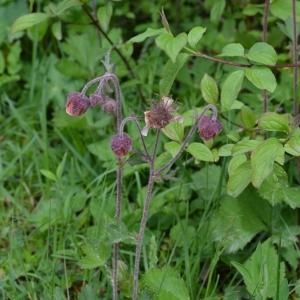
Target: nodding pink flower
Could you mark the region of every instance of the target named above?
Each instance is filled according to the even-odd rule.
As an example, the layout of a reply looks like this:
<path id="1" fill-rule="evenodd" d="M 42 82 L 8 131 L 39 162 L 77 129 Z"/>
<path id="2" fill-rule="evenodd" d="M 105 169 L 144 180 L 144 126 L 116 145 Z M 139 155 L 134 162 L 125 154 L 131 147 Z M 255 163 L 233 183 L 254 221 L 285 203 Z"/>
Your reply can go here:
<path id="1" fill-rule="evenodd" d="M 74 116 L 79 116 L 83 114 L 88 108 L 90 106 L 90 102 L 88 98 L 80 93 L 76 92 L 72 92 L 68 94 L 66 106 L 66 111 L 69 115 Z"/>
<path id="2" fill-rule="evenodd" d="M 110 140 L 110 144 L 111 148 L 115 155 L 116 155 L 120 158 L 127 155 L 131 150 L 132 148 L 132 140 L 127 133 L 123 133 L 123 137 L 119 134 L 112 136 Z"/>
<path id="3" fill-rule="evenodd" d="M 210 116 L 203 116 L 200 121 L 200 122 L 198 126 L 198 130 L 201 138 L 206 141 L 208 142 L 209 141 L 216 136 L 221 132 L 223 127 L 222 123 L 218 120 L 212 120 L 212 117 Z"/>
<path id="4" fill-rule="evenodd" d="M 107 98 L 107 97 L 102 91 L 100 94 L 96 93 L 91 94 L 89 97 L 91 106 L 93 107 L 99 104 L 102 104 L 106 102 Z"/>
<path id="5" fill-rule="evenodd" d="M 146 125 L 142 130 L 142 135 L 147 136 L 149 128 L 159 129 L 165 127 L 171 122 L 177 121 L 181 123 L 183 122 L 183 117 L 181 116 L 175 116 L 172 114 L 178 110 L 173 107 L 173 104 L 174 100 L 168 97 L 164 96 L 162 96 L 162 100 L 153 104 L 153 108 L 151 110 L 147 111 L 144 112 Z"/>
<path id="6" fill-rule="evenodd" d="M 109 114 L 116 115 L 116 101 L 114 99 L 108 98 L 105 104 L 103 104 L 102 108 L 104 112 Z"/>

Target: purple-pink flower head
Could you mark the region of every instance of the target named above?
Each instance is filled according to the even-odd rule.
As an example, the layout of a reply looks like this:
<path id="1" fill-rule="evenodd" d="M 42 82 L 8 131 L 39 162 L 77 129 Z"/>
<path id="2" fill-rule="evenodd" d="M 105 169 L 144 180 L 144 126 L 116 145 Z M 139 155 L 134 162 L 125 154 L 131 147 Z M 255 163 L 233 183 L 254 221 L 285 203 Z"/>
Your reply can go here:
<path id="1" fill-rule="evenodd" d="M 170 122 L 177 121 L 181 123 L 183 122 L 183 117 L 181 116 L 174 116 L 173 113 L 177 111 L 177 108 L 174 108 L 173 105 L 174 100 L 168 97 L 164 96 L 163 95 L 161 101 L 157 102 L 154 103 L 152 109 L 144 112 L 146 126 L 143 128 L 142 133 L 145 137 L 148 133 L 149 128 L 159 129 L 162 128 L 166 127 Z"/>
<path id="2" fill-rule="evenodd" d="M 112 136 L 110 140 L 110 144 L 111 148 L 115 155 L 116 155 L 120 158 L 127 155 L 131 150 L 132 148 L 132 140 L 127 133 L 123 133 L 123 137 L 119 134 Z"/>
<path id="3" fill-rule="evenodd" d="M 96 106 L 96 105 L 105 103 L 107 99 L 107 97 L 103 92 L 99 93 L 95 93 L 97 92 L 94 93 L 89 96 L 90 102 L 92 107 Z"/>
<path id="4" fill-rule="evenodd" d="M 116 115 L 116 108 L 117 104 L 115 100 L 110 98 L 108 98 L 106 102 L 104 103 L 106 104 L 103 104 L 102 108 L 104 112 L 109 114 Z"/>
<path id="5" fill-rule="evenodd" d="M 90 106 L 90 102 L 88 98 L 80 93 L 76 92 L 72 92 L 68 94 L 66 105 L 66 111 L 69 115 L 74 116 L 79 116 L 83 114 L 88 108 Z"/>
<path id="6" fill-rule="evenodd" d="M 223 127 L 222 123 L 218 120 L 213 120 L 211 116 L 203 116 L 200 121 L 198 128 L 199 133 L 201 138 L 206 141 L 209 141 L 216 136 L 221 132 Z"/>

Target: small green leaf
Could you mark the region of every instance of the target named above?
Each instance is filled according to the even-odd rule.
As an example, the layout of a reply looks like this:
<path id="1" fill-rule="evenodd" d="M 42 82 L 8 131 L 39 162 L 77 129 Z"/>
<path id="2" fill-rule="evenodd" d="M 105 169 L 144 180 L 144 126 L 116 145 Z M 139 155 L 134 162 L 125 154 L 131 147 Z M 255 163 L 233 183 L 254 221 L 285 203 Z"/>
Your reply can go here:
<path id="1" fill-rule="evenodd" d="M 220 20 L 226 5 L 226 1 L 224 0 L 217 0 L 213 2 L 214 4 L 211 10 L 210 16 L 210 20 L 217 26 Z"/>
<path id="2" fill-rule="evenodd" d="M 244 77 L 244 71 L 240 70 L 238 71 L 232 72 L 227 78 L 224 83 L 221 90 L 221 101 L 222 109 L 225 110 L 229 110 L 235 101 L 239 92 L 241 88 Z"/>
<path id="3" fill-rule="evenodd" d="M 259 11 L 257 7 L 253 5 L 248 5 L 243 9 L 242 13 L 247 16 L 252 16 L 256 15 Z"/>
<path id="4" fill-rule="evenodd" d="M 161 79 L 159 83 L 160 94 L 164 95 L 168 94 L 179 71 L 183 66 L 189 56 L 187 55 L 189 54 L 181 53 L 176 57 L 176 60 L 174 64 L 171 59 L 168 60 L 162 71 L 161 78 Z"/>
<path id="5" fill-rule="evenodd" d="M 296 157 L 300 156 L 300 154 L 297 150 L 296 152 L 288 143 L 284 145 L 284 151 L 289 154 L 293 156 L 297 156 Z"/>
<path id="6" fill-rule="evenodd" d="M 188 152 L 199 161 L 208 161 L 212 162 L 214 161 L 214 157 L 210 149 L 203 144 L 199 143 L 191 143 L 186 149 L 187 153 Z"/>
<path id="7" fill-rule="evenodd" d="M 171 154 L 169 152 L 165 152 L 160 155 L 159 155 L 155 161 L 155 170 L 157 170 L 163 167 L 173 158 Z M 163 173 L 167 173 L 167 172 L 168 168 L 165 172 Z"/>
<path id="8" fill-rule="evenodd" d="M 206 28 L 204 28 L 199 26 L 192 28 L 188 35 L 188 41 L 189 45 L 193 48 L 196 48 L 197 43 L 199 42 L 203 35 L 206 31 Z"/>
<path id="9" fill-rule="evenodd" d="M 290 131 L 290 127 L 286 118 L 285 117 L 274 112 L 269 112 L 261 115 L 258 120 L 258 126 L 262 129 L 268 131 L 285 131 L 283 132 L 289 133 Z"/>
<path id="10" fill-rule="evenodd" d="M 300 138 L 291 138 L 288 143 L 291 148 L 300 154 Z"/>
<path id="11" fill-rule="evenodd" d="M 210 104 L 216 105 L 218 101 L 218 94 L 219 94 L 217 85 L 215 81 L 212 77 L 205 73 L 205 74 L 202 79 L 200 85 L 200 89 L 203 97 L 206 102 Z"/>
<path id="12" fill-rule="evenodd" d="M 229 131 L 226 135 L 228 138 L 234 142 L 238 142 L 240 139 L 240 138 L 239 134 L 235 131 Z"/>
<path id="13" fill-rule="evenodd" d="M 55 11 L 55 15 L 59 15 L 69 8 L 73 6 L 80 5 L 82 5 L 82 2 L 79 0 L 64 0 L 63 2 L 62 0 L 56 8 Z"/>
<path id="14" fill-rule="evenodd" d="M 174 141 L 181 142 L 183 138 L 184 132 L 184 124 L 176 121 L 168 124 L 166 127 L 162 129 L 162 132 L 169 138 Z"/>
<path id="15" fill-rule="evenodd" d="M 52 32 L 54 36 L 57 40 L 61 40 L 62 38 L 61 23 L 60 21 L 53 23 L 52 28 Z"/>
<path id="16" fill-rule="evenodd" d="M 162 34 L 158 37 L 156 39 L 156 43 L 159 48 L 165 51 L 168 56 L 170 57 L 174 64 L 176 62 L 176 58 L 179 53 L 184 46 L 186 45 L 187 41 L 187 34 L 185 33 L 180 33 L 180 34 L 175 37 L 174 37 L 169 34 Z"/>
<path id="17" fill-rule="evenodd" d="M 162 34 L 166 34 L 168 33 L 166 29 L 164 28 L 156 29 L 148 28 L 145 32 L 136 36 L 132 38 L 126 43 L 126 47 L 124 48 L 128 49 L 130 45 L 134 43 L 138 43 L 144 41 L 146 38 Z"/>
<path id="18" fill-rule="evenodd" d="M 252 285 L 252 278 L 250 273 L 246 267 L 236 262 L 233 262 L 232 260 L 231 264 L 240 272 L 243 277 L 244 281 L 248 283 L 250 285 Z"/>
<path id="19" fill-rule="evenodd" d="M 221 146 L 218 151 L 219 156 L 231 156 L 231 152 L 234 145 L 235 144 L 228 144 Z"/>
<path id="20" fill-rule="evenodd" d="M 125 224 L 122 222 L 120 218 L 115 218 L 114 221 L 114 223 L 108 224 L 106 225 L 106 229 L 108 238 L 107 243 L 111 244 L 116 243 L 118 243 L 126 239 L 131 239 L 134 241 L 136 241 L 137 235 L 136 233 L 130 233 L 127 228 Z"/>
<path id="21" fill-rule="evenodd" d="M 231 176 L 237 167 L 241 165 L 243 163 L 247 161 L 247 158 L 245 154 L 241 154 L 241 155 L 236 156 L 231 159 L 228 165 L 228 172 L 229 176 Z"/>
<path id="22" fill-rule="evenodd" d="M 54 173 L 49 170 L 44 169 L 40 169 L 41 174 L 47 178 L 53 181 L 57 181 L 57 178 Z"/>
<path id="23" fill-rule="evenodd" d="M 247 79 L 260 89 L 265 89 L 272 93 L 275 89 L 277 84 L 275 76 L 269 68 L 262 66 L 253 66 L 250 68 L 246 68 L 245 74 L 246 74 Z"/>
<path id="24" fill-rule="evenodd" d="M 14 34 L 21 31 L 31 27 L 46 20 L 50 17 L 48 14 L 44 13 L 32 13 L 20 17 L 15 21 L 11 28 L 11 34 Z"/>
<path id="25" fill-rule="evenodd" d="M 56 177 L 60 179 L 62 176 L 62 175 L 64 168 L 67 156 L 67 153 L 65 153 L 62 160 L 59 164 L 56 170 Z"/>
<path id="26" fill-rule="evenodd" d="M 251 152 L 259 145 L 259 141 L 255 140 L 250 140 L 244 139 L 246 140 L 243 140 L 234 145 L 232 149 L 232 155 L 235 156 L 249 152 Z"/>
<path id="27" fill-rule="evenodd" d="M 275 138 L 269 138 L 268 140 L 264 141 L 259 145 L 255 148 L 251 156 L 252 174 L 252 183 L 254 187 L 259 188 L 262 183 L 267 176 L 273 171 L 273 167 L 274 161 L 280 149 L 283 149 L 283 147 L 279 140 Z"/>
<path id="28" fill-rule="evenodd" d="M 245 161 L 245 162 L 241 164 L 234 170 L 227 183 L 226 189 L 228 194 L 233 197 L 236 197 L 240 195 L 248 185 L 251 181 L 251 174 L 252 170 L 250 161 Z"/>
<path id="29" fill-rule="evenodd" d="M 106 31 L 108 30 L 110 21 L 112 15 L 113 9 L 111 4 L 107 4 L 104 6 L 102 6 L 98 8 L 97 12 L 97 16 L 100 24 L 102 28 Z"/>
<path id="30" fill-rule="evenodd" d="M 222 50 L 221 54 L 218 55 L 218 57 L 229 56 L 227 57 L 232 57 L 237 56 L 244 57 L 244 48 L 241 44 L 237 43 L 233 43 L 226 45 Z"/>
<path id="31" fill-rule="evenodd" d="M 165 150 L 169 152 L 172 156 L 172 157 L 176 156 L 176 155 L 179 151 L 181 147 L 181 146 L 178 142 L 172 141 L 173 142 L 166 143 L 164 146 Z"/>
<path id="32" fill-rule="evenodd" d="M 250 129 L 254 128 L 255 124 L 255 118 L 253 110 L 249 107 L 244 105 L 241 109 L 241 119 L 246 126 L 246 127 Z"/>
<path id="33" fill-rule="evenodd" d="M 248 53 L 244 55 L 250 60 L 267 65 L 275 65 L 277 60 L 277 56 L 276 52 L 273 47 L 268 44 L 263 42 L 261 42 L 254 44 L 250 49 Z"/>

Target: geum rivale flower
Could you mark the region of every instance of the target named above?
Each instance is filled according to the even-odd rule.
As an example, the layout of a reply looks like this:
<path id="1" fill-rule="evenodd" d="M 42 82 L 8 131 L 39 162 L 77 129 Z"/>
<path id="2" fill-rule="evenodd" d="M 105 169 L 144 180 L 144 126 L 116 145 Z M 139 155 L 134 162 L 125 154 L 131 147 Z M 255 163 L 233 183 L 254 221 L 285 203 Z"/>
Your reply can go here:
<path id="1" fill-rule="evenodd" d="M 213 117 L 209 116 L 203 116 L 200 121 L 199 125 L 198 126 L 198 130 L 201 138 L 206 141 L 209 141 L 219 134 L 222 130 L 223 126 L 221 122 L 217 119 L 214 120 Z"/>
<path id="2" fill-rule="evenodd" d="M 88 98 L 80 93 L 76 92 L 72 92 L 68 94 L 66 105 L 66 111 L 69 115 L 74 116 L 79 116 L 83 114 L 88 108 L 90 106 L 90 102 Z"/>

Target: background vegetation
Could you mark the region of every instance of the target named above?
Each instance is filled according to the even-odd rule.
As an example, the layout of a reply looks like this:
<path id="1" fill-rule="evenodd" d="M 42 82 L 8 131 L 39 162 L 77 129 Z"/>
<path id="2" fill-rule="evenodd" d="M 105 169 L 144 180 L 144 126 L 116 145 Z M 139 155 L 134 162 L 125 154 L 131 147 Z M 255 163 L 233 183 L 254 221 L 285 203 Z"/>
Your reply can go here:
<path id="1" fill-rule="evenodd" d="M 0 297 L 6 299 L 111 299 L 112 290 L 109 273 L 95 258 L 95 248 L 115 216 L 116 160 L 109 146 L 109 140 L 116 130 L 114 117 L 106 114 L 98 108 L 88 110 L 82 117 L 74 118 L 67 115 L 64 108 L 67 93 L 81 90 L 87 81 L 104 73 L 101 60 L 110 48 L 114 71 L 121 83 L 124 115 L 129 115 L 130 109 L 142 117 L 147 99 L 155 99 L 160 94 L 164 67 L 170 58 L 155 44 L 155 36 L 130 45 L 126 42 L 150 28 L 163 28 L 159 11 L 163 8 L 174 36 L 198 26 L 207 28 L 202 38 L 195 46 L 203 54 L 245 65 L 246 59 L 223 50 L 229 43 L 238 43 L 247 51 L 264 38 L 277 52 L 277 65 L 296 63 L 293 30 L 293 1 L 274 0 L 265 19 L 266 5 L 260 1 L 191 0 L 165 1 L 101 1 L 47 1 L 0 0 L 0 203 L 1 207 Z M 300 292 L 299 284 L 298 210 L 300 206 L 299 167 L 300 146 L 296 103 L 293 89 L 297 90 L 298 80 L 292 67 L 272 68 L 275 81 L 254 84 L 249 75 L 242 82 L 240 88 L 228 90 L 239 100 L 234 107 L 224 107 L 226 97 L 219 99 L 218 93 L 232 73 L 244 68 L 203 58 L 199 55 L 189 56 L 178 72 L 169 93 L 180 103 L 179 112 L 185 116 L 185 126 L 191 126 L 192 107 L 203 108 L 209 98 L 199 83 L 209 75 L 212 79 L 213 100 L 218 107 L 224 128 L 221 135 L 205 145 L 212 150 L 213 162 L 197 159 L 186 153 L 178 160 L 176 176 L 184 182 L 163 181 L 155 185 L 142 253 L 141 274 L 146 274 L 140 284 L 140 299 L 298 299 Z M 126 164 L 124 171 L 122 220 L 130 232 L 138 232 L 147 185 L 148 169 L 146 163 L 132 167 Z M 232 153 L 233 146 L 244 140 L 253 140 L 262 143 L 266 139 L 284 146 L 285 152 L 277 153 L 270 162 L 272 170 L 261 181 L 260 186 L 243 181 L 252 170 L 237 174 L 238 182 L 226 187 L 227 180 L 241 164 L 252 159 L 253 146 Z M 121 240 L 119 257 L 125 274 L 120 280 L 120 299 L 130 298 L 132 279 L 126 272 L 126 265 L 132 274 L 134 259 L 134 246 L 127 240 Z M 39 16 L 34 25 L 16 29 L 16 19 L 31 12 L 46 12 L 48 17 Z M 137 141 L 138 135 L 133 126 L 128 124 L 126 131 Z M 300 5 L 296 0 L 295 18 L 300 21 Z M 152 131 L 145 141 L 153 145 L 154 135 Z M 274 112 L 275 119 L 269 119 L 265 112 Z M 159 153 L 166 151 L 161 143 Z M 266 148 L 261 153 L 253 152 L 261 158 Z M 200 138 L 195 135 L 194 142 L 200 142 Z M 109 259 L 107 268 L 112 267 Z"/>

